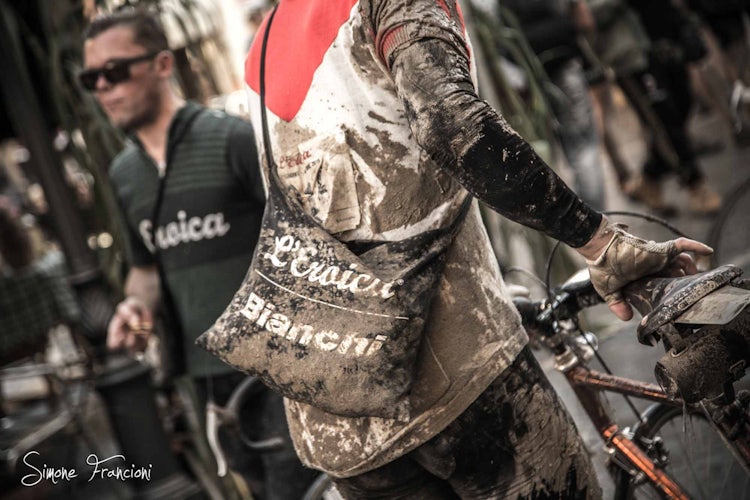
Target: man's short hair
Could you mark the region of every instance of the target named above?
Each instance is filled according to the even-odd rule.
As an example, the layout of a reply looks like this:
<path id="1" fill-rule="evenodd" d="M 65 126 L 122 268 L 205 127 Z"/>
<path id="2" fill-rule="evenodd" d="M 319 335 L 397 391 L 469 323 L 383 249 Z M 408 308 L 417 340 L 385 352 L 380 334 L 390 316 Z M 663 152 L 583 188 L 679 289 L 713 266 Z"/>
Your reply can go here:
<path id="1" fill-rule="evenodd" d="M 150 52 L 156 52 L 169 49 L 168 41 L 164 29 L 156 16 L 143 9 L 135 9 L 108 14 L 95 18 L 84 32 L 84 40 L 92 39 L 110 29 L 117 27 L 128 27 L 133 33 L 133 39 L 135 43 L 144 47 Z"/>

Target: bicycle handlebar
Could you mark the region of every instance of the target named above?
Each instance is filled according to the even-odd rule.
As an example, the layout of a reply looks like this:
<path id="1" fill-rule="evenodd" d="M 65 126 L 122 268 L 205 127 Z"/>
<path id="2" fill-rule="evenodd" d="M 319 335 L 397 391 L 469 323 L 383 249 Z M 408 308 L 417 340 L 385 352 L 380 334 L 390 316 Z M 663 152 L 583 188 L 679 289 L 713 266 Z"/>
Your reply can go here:
<path id="1" fill-rule="evenodd" d="M 520 314 L 525 327 L 537 332 L 546 337 L 550 337 L 556 333 L 555 326 L 556 321 L 571 319 L 584 309 L 602 303 L 603 299 L 596 292 L 590 280 L 586 280 L 568 283 L 555 290 L 550 299 L 538 300 L 531 300 L 527 298 L 514 298 L 513 302 Z"/>
<path id="2" fill-rule="evenodd" d="M 742 377 L 750 361 L 750 297 L 746 280 L 738 279 L 743 271 L 733 266 L 723 266 L 706 272 L 682 277 L 669 277 L 651 276 L 632 283 L 623 290 L 626 300 L 644 316 L 637 329 L 638 341 L 651 346 L 661 339 L 667 353 L 656 364 L 656 377 L 670 396 L 678 396 L 691 404 L 705 398 L 734 397 L 730 388 L 732 383 Z M 546 345 L 557 355 L 566 354 L 565 337 L 557 334 L 566 332 L 558 322 L 574 318 L 581 310 L 601 302 L 589 280 L 561 286 L 549 299 L 535 301 L 519 298 L 513 300 L 528 331 L 536 333 L 547 340 Z"/>
<path id="3" fill-rule="evenodd" d="M 737 280 L 743 271 L 733 266 L 723 266 L 704 273 L 681 277 L 649 276 L 636 281 L 626 286 L 623 290 L 624 298 L 648 321 L 638 326 L 638 337 L 640 342 L 649 345 L 653 345 L 652 339 L 660 327 L 675 320 L 694 304 L 717 289 Z M 589 280 L 570 282 L 555 290 L 549 299 L 534 301 L 518 298 L 513 300 L 526 324 L 548 336 L 554 333 L 554 322 L 573 318 L 584 309 L 602 303 L 602 299 L 597 293 Z"/>

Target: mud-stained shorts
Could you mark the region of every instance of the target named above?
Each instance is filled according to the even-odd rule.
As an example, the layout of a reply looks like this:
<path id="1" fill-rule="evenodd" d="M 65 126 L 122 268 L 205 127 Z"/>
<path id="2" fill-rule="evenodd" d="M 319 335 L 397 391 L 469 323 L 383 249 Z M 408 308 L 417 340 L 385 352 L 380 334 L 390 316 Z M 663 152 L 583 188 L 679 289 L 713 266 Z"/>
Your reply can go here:
<path id="1" fill-rule="evenodd" d="M 511 366 L 498 377 L 466 411 L 437 436 L 414 451 L 380 468 L 354 477 L 335 480 L 338 489 L 346 499 L 388 498 L 394 499 L 600 499 L 601 493 L 589 457 L 572 420 L 527 346 Z"/>

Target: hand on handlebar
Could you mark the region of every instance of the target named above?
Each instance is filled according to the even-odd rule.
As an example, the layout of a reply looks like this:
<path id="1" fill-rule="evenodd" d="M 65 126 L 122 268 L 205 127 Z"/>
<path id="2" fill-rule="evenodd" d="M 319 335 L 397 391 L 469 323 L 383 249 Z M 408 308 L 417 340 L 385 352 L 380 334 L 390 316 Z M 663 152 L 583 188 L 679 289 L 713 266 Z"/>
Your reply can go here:
<path id="1" fill-rule="evenodd" d="M 125 349 L 131 352 L 143 352 L 147 346 L 153 327 L 153 315 L 150 309 L 140 300 L 132 296 L 127 298 L 118 305 L 115 313 L 108 326 L 107 341 L 107 346 L 110 350 Z"/>
<path id="2" fill-rule="evenodd" d="M 591 241 L 578 250 L 586 258 L 592 283 L 599 294 L 604 298 L 612 312 L 622 320 L 629 320 L 633 314 L 631 306 L 624 300 L 621 290 L 626 285 L 642 277 L 666 271 L 675 276 L 697 273 L 697 267 L 692 257 L 684 252 L 693 252 L 697 255 L 709 255 L 714 251 L 709 247 L 692 239 L 680 238 L 659 243 L 641 239 L 627 232 L 625 226 L 610 223 L 605 219 Z"/>

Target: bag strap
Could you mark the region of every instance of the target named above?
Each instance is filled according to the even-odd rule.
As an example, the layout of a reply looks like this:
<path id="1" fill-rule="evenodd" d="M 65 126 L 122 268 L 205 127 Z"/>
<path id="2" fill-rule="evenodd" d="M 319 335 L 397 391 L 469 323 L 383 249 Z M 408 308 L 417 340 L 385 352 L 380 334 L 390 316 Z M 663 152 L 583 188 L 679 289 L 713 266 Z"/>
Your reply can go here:
<path id="1" fill-rule="evenodd" d="M 267 113 L 265 102 L 265 76 L 267 45 L 271 26 L 278 7 L 278 3 L 273 9 L 269 17 L 268 22 L 263 37 L 261 51 L 259 79 L 260 79 L 260 100 L 263 140 L 266 160 L 271 176 L 275 178 L 276 172 L 271 147 L 270 138 L 268 130 Z"/>
<path id="2" fill-rule="evenodd" d="M 160 282 L 160 288 L 162 305 L 167 313 L 177 336 L 180 341 L 172 354 L 179 357 L 175 359 L 176 371 L 180 372 L 184 371 L 181 346 L 184 334 L 183 325 L 178 313 L 174 299 L 167 285 L 163 261 L 156 236 L 159 218 L 165 194 L 168 175 L 171 170 L 171 161 L 176 145 L 191 128 L 194 121 L 204 110 L 200 109 L 187 117 L 179 132 L 170 142 L 168 146 L 165 159 L 166 163 L 163 174 L 159 179 L 156 198 L 151 215 L 151 227 L 154 252 L 154 260 Z"/>

